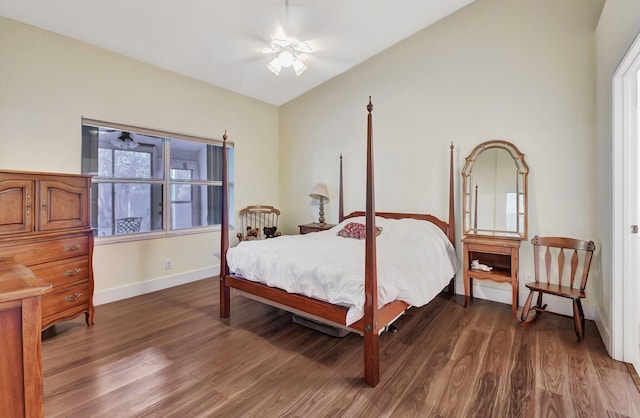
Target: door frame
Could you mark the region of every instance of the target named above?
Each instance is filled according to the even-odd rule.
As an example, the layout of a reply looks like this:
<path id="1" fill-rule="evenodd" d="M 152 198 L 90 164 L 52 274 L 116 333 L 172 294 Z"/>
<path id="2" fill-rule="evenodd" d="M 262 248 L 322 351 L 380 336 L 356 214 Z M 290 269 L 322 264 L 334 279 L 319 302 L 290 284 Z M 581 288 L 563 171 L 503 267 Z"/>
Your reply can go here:
<path id="1" fill-rule="evenodd" d="M 638 36 L 621 62 L 612 79 L 612 187 L 613 193 L 612 220 L 611 312 L 611 353 L 613 358 L 636 365 L 640 364 L 640 309 L 636 308 L 640 294 L 640 289 L 635 280 L 639 273 L 638 250 L 638 235 L 631 232 L 631 225 L 638 225 L 638 143 L 639 111 L 638 76 L 640 72 L 640 36 Z"/>

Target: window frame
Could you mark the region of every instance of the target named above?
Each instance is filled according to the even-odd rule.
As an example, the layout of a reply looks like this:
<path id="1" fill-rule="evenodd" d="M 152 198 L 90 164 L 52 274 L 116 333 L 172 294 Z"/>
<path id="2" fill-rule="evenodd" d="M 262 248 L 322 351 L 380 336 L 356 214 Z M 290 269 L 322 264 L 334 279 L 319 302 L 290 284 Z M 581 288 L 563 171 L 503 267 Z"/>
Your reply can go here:
<path id="1" fill-rule="evenodd" d="M 131 234 L 116 234 L 101 236 L 95 235 L 95 245 L 111 243 L 142 240 L 185 235 L 215 232 L 221 230 L 221 225 L 217 224 L 175 229 L 171 229 L 172 206 L 171 189 L 173 185 L 187 184 L 193 187 L 202 186 L 222 186 L 222 180 L 190 180 L 172 179 L 170 175 L 171 171 L 171 139 L 184 140 L 222 147 L 224 143 L 223 139 L 209 138 L 154 129 L 82 117 L 81 126 L 94 126 L 98 128 L 105 128 L 162 138 L 163 156 L 162 178 L 154 178 L 100 177 L 97 172 L 84 173 L 92 175 L 92 185 L 103 183 L 114 185 L 132 183 L 143 183 L 152 185 L 162 184 L 162 229 Z M 233 223 L 233 216 L 232 211 L 234 199 L 234 184 L 233 179 L 234 155 L 232 150 L 228 167 L 228 181 L 229 191 L 228 202 L 230 227 Z M 234 142 L 227 140 L 225 145 L 229 151 L 234 149 Z M 93 204 L 98 202 L 92 197 L 91 201 L 92 207 L 90 211 L 94 212 Z M 83 168 L 85 157 L 83 149 Z"/>

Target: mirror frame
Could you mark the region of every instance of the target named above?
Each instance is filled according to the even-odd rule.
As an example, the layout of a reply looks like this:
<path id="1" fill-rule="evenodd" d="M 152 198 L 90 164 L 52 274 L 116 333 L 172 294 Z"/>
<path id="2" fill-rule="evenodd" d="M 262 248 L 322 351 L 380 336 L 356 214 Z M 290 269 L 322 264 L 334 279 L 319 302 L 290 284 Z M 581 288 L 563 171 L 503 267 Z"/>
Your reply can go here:
<path id="1" fill-rule="evenodd" d="M 463 232 L 464 235 L 485 236 L 526 240 L 528 220 L 527 213 L 527 176 L 529 169 L 524 159 L 524 154 L 520 152 L 514 144 L 504 140 L 491 140 L 482 143 L 475 147 L 466 159 L 465 165 L 462 171 L 462 178 Z M 523 207 L 517 209 L 517 230 L 513 231 L 484 229 L 480 229 L 472 222 L 473 216 L 476 216 L 477 208 L 477 195 L 473 197 L 473 187 L 471 183 L 471 177 L 473 165 L 481 154 L 485 151 L 495 148 L 505 150 L 513 159 L 517 168 L 516 177 L 516 182 L 522 185 L 522 190 L 517 192 L 523 194 Z M 523 227 L 520 231 L 520 216 L 523 216 Z M 476 208 L 471 208 L 473 202 Z M 519 198 L 516 202 L 520 202 Z"/>

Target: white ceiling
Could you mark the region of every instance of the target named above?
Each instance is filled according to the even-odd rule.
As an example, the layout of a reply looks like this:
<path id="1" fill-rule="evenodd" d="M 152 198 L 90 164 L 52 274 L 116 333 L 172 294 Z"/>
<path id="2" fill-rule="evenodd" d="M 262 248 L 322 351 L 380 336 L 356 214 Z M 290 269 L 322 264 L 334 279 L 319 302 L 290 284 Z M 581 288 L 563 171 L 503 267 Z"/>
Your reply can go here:
<path id="1" fill-rule="evenodd" d="M 0 0 L 0 15 L 97 46 L 104 49 L 275 105 L 281 105 L 328 80 L 470 3 L 475 0 L 102 0 Z M 291 69 L 284 68 L 278 77 L 265 67 L 273 56 L 260 52 L 280 30 L 303 41 L 308 41 L 315 53 L 306 62 L 309 69 L 297 78 Z"/>

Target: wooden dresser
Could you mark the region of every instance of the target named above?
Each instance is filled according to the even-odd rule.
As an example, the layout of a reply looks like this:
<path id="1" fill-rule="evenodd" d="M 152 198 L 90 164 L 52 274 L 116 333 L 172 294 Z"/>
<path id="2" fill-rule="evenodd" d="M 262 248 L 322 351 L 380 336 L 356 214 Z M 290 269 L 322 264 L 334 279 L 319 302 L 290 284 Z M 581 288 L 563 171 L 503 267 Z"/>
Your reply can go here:
<path id="1" fill-rule="evenodd" d="M 90 194 L 91 176 L 11 171 L 0 171 L 0 256 L 13 257 L 17 263 L 27 266 L 37 276 L 53 286 L 53 291 L 42 299 L 42 330 L 60 321 L 71 319 L 85 312 L 86 325 L 92 325 L 94 316 L 93 295 L 94 286 L 92 268 L 93 234 L 90 224 Z"/>
<path id="2" fill-rule="evenodd" d="M 51 290 L 51 286 L 35 276 L 29 269 L 16 263 L 10 258 L 0 257 L 0 331 L 0 410 L 0 417 L 43 417 L 43 381 L 41 351 L 41 297 Z"/>

